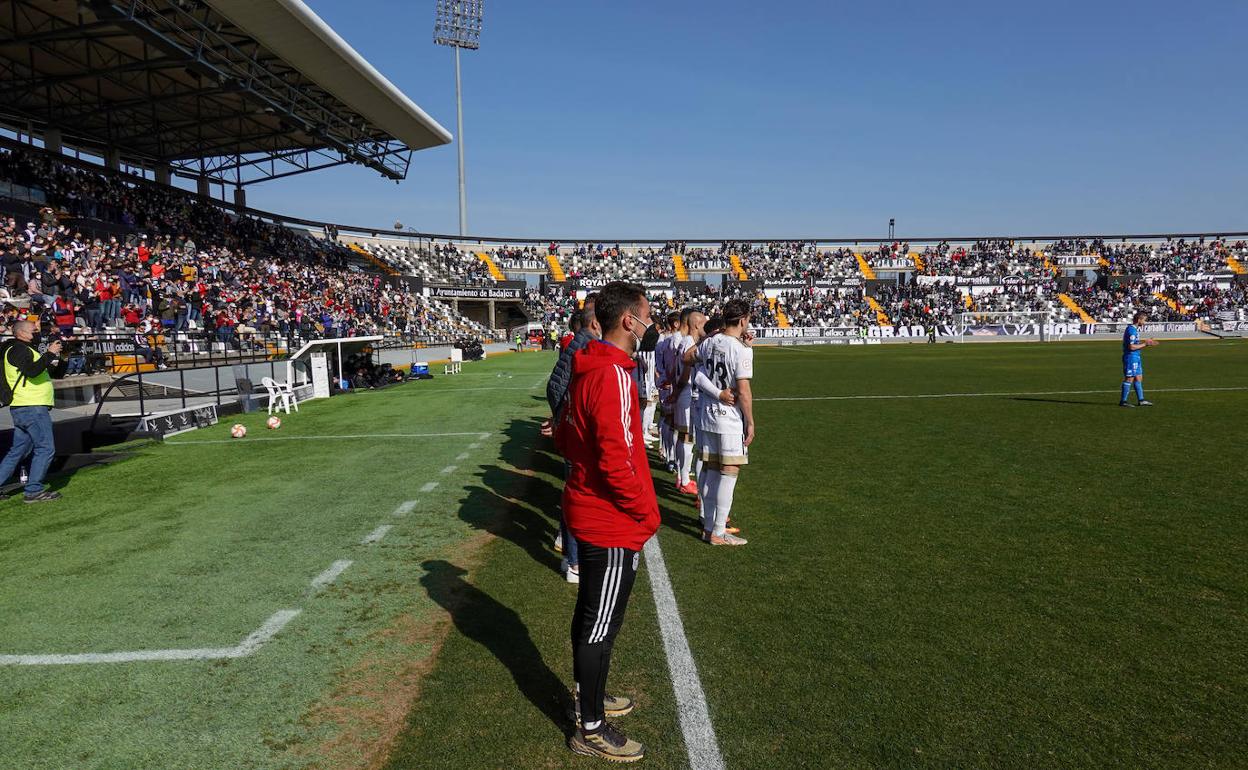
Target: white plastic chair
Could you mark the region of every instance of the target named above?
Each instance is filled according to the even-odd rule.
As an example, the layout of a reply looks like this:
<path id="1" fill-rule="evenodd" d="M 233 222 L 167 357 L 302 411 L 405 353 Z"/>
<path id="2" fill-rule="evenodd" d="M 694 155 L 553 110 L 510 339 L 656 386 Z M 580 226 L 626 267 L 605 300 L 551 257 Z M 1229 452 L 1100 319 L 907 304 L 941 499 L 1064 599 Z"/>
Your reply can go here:
<path id="1" fill-rule="evenodd" d="M 282 409 L 289 415 L 293 405 L 295 411 L 299 412 L 298 401 L 291 386 L 287 383 L 278 383 L 270 377 L 264 376 L 261 381 L 262 385 L 269 393 L 268 413 L 273 414 L 275 407 Z"/>

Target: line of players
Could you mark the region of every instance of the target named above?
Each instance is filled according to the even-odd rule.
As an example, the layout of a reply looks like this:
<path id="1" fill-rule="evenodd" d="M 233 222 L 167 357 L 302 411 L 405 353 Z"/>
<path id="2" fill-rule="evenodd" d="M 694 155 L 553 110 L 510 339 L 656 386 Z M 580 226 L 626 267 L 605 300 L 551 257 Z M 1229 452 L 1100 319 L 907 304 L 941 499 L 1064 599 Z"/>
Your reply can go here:
<path id="1" fill-rule="evenodd" d="M 639 346 L 635 372 L 647 444 L 658 445 L 669 471 L 674 473 L 677 492 L 696 497 L 701 515 L 703 540 L 713 545 L 739 546 L 748 543 L 729 520 L 740 469 L 748 463 L 748 449 L 755 436 L 751 382 L 753 375 L 749 304 L 740 300 L 729 300 L 720 314 L 709 318 L 694 307 L 670 313 L 656 321 Z M 653 431 L 656 412 L 659 417 L 657 434 Z"/>

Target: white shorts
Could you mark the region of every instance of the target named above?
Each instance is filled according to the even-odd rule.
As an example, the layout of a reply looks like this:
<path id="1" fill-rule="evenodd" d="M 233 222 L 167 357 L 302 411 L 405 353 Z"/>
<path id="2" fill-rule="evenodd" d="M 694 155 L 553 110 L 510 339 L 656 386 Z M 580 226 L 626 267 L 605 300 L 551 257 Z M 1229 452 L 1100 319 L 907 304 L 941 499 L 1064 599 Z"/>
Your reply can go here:
<path id="1" fill-rule="evenodd" d="M 698 435 L 701 448 L 701 459 L 705 462 L 711 462 L 723 465 L 748 465 L 748 449 L 744 444 L 744 437 L 741 433 L 726 434 L 714 433 L 707 431 L 700 431 Z"/>
<path id="2" fill-rule="evenodd" d="M 691 391 L 685 390 L 678 395 L 675 406 L 675 410 L 673 419 L 675 427 L 679 432 L 686 433 L 692 433 L 691 406 Z"/>

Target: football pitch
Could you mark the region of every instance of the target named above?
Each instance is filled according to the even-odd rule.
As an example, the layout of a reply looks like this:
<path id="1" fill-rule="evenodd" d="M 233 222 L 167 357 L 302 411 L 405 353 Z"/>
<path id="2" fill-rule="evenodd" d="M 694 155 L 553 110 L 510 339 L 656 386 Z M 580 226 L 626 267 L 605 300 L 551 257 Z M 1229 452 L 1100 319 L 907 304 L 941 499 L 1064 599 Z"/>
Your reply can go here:
<path id="1" fill-rule="evenodd" d="M 686 738 L 708 741 L 728 768 L 917 767 L 1241 767 L 1248 726 L 1248 441 L 1248 343 L 1215 340 L 1165 343 L 1144 353 L 1150 410 L 1118 408 L 1119 357 L 1116 343 L 990 344 L 758 349 L 755 386 L 758 436 L 736 492 L 733 517 L 751 544 L 733 550 L 702 544 L 695 509 L 655 464 L 663 523 L 658 539 L 678 616 L 697 675 L 672 677 L 645 559 L 613 661 L 610 688 L 639 702 L 620 726 L 649 747 L 644 767 L 689 768 Z M 567 751 L 568 627 L 576 588 L 562 581 L 553 549 L 562 464 L 538 429 L 552 354 L 523 354 L 465 365 L 465 374 L 306 404 L 275 433 L 263 430 L 264 414 L 242 416 L 249 437 L 229 439 L 229 423 L 137 448 L 126 459 L 55 481 L 66 498 L 47 505 L 0 502 L 0 768 L 532 768 L 601 766 Z M 678 711 L 693 684 L 704 696 L 709 720 Z"/>

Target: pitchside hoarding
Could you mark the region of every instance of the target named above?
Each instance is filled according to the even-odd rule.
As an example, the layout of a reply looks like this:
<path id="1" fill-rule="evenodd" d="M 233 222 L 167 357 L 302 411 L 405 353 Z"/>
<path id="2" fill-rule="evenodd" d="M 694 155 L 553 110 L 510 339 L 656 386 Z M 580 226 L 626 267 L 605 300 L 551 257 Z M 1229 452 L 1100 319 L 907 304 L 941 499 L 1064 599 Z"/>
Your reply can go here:
<path id="1" fill-rule="evenodd" d="M 428 287 L 428 296 L 435 299 L 468 300 L 519 300 L 523 298 L 523 287 L 516 288 L 499 285 L 495 286 L 434 286 Z"/>
<path id="2" fill-rule="evenodd" d="M 929 328 L 922 325 L 871 327 L 856 327 L 761 327 L 753 330 L 758 339 L 769 341 L 807 342 L 817 340 L 829 340 L 864 337 L 868 339 L 913 338 L 928 338 Z M 1041 323 L 990 323 L 965 326 L 965 335 L 975 337 L 1038 337 L 1041 333 Z M 1079 335 L 1104 334 L 1122 335 L 1128 323 L 1052 323 L 1044 325 L 1045 336 L 1052 338 Z M 1196 333 L 1195 322 L 1157 322 L 1143 324 L 1142 333 L 1185 332 Z M 936 326 L 936 337 L 951 338 L 963 336 L 963 328 L 955 324 L 944 324 Z M 1220 328 L 1227 331 L 1248 330 L 1248 322 L 1220 322 Z"/>

